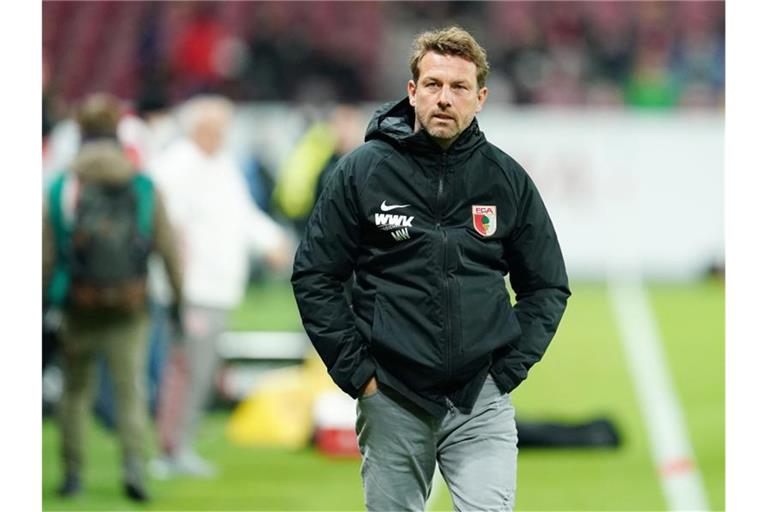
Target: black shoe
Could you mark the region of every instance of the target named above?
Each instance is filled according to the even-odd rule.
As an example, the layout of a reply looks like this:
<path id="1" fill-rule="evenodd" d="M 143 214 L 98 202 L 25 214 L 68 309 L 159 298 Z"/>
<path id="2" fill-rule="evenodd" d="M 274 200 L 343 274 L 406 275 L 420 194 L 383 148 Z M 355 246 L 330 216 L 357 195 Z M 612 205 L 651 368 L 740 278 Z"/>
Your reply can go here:
<path id="1" fill-rule="evenodd" d="M 124 482 L 124 491 L 126 496 L 133 501 L 140 502 L 147 502 L 150 498 L 143 484 L 139 484 L 130 482 Z"/>
<path id="2" fill-rule="evenodd" d="M 72 475 L 67 475 L 64 481 L 58 489 L 57 492 L 60 497 L 72 497 L 77 495 L 81 493 L 82 489 L 81 481 L 78 476 Z"/>
<path id="3" fill-rule="evenodd" d="M 144 482 L 144 473 L 143 462 L 137 458 L 129 458 L 123 462 L 123 474 L 124 494 L 131 500 L 137 502 L 147 502 L 150 498 L 147 492 Z"/>

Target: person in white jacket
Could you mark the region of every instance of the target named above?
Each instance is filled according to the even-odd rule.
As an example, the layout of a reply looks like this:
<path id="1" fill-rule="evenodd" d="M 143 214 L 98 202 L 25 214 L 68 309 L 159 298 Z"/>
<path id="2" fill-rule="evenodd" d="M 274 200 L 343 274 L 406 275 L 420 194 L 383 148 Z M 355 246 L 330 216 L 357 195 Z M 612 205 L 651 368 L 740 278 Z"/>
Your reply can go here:
<path id="1" fill-rule="evenodd" d="M 200 457 L 194 448 L 194 438 L 213 385 L 218 359 L 215 348 L 215 341 L 227 326 L 229 313 L 241 303 L 248 281 L 250 256 L 260 253 L 271 267 L 287 267 L 291 257 L 288 240 L 281 227 L 255 205 L 248 194 L 245 181 L 233 157 L 223 150 L 223 144 L 233 113 L 233 105 L 226 98 L 215 96 L 199 96 L 181 106 L 180 121 L 184 136 L 169 146 L 149 168 L 166 200 L 170 219 L 180 244 L 180 254 L 185 277 L 184 344 L 171 356 L 164 375 L 157 418 L 163 457 L 154 461 L 150 467 L 158 478 L 169 477 L 175 474 L 189 474 L 203 477 L 215 475 L 215 467 Z"/>

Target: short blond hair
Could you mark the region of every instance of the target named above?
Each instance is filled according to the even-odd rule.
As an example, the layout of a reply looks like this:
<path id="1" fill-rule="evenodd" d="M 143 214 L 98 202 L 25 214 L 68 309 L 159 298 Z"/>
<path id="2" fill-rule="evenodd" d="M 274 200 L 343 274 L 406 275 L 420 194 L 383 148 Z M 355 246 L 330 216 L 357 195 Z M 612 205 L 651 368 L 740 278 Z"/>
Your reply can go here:
<path id="1" fill-rule="evenodd" d="M 413 51 L 410 61 L 410 68 L 414 82 L 418 82 L 420 72 L 419 67 L 420 62 L 424 55 L 431 51 L 443 55 L 452 55 L 461 57 L 475 64 L 477 68 L 477 78 L 478 88 L 484 87 L 490 68 L 487 59 L 486 51 L 481 47 L 470 33 L 458 26 L 451 27 L 424 32 L 415 39 L 413 45 Z"/>
<path id="2" fill-rule="evenodd" d="M 79 104 L 76 115 L 76 119 L 83 137 L 86 138 L 93 137 L 116 136 L 117 132 L 117 128 L 121 115 L 121 101 L 116 97 L 107 93 L 95 93 L 88 96 Z"/>

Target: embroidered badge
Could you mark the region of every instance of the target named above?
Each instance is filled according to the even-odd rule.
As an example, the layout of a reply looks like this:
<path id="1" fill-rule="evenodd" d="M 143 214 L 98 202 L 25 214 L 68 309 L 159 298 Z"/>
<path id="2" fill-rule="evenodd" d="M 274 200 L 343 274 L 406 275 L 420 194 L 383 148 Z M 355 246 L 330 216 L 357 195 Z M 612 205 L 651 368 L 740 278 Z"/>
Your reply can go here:
<path id="1" fill-rule="evenodd" d="M 496 213 L 496 205 L 472 205 L 472 219 L 474 229 L 481 235 L 487 237 L 493 235 L 496 231 L 497 226 Z"/>

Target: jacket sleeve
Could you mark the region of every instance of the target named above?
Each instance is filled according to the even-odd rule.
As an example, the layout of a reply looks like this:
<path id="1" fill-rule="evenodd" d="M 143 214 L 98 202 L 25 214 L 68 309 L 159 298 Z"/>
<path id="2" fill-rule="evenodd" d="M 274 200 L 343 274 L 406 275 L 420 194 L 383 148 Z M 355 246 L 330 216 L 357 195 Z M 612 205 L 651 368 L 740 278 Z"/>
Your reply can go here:
<path id="1" fill-rule="evenodd" d="M 311 215 L 295 256 L 292 278 L 292 283 L 296 300 L 305 330 L 335 383 L 345 392 L 354 398 L 358 396 L 365 384 L 375 373 L 374 362 L 368 354 L 355 325 L 352 311 L 343 291 L 343 283 L 350 278 L 356 263 L 360 238 L 360 213 L 355 200 L 356 189 L 352 175 L 341 167 L 337 167 Z"/>
<path id="2" fill-rule="evenodd" d="M 178 256 L 178 246 L 175 240 L 174 232 L 168 217 L 163 196 L 159 189 L 156 189 L 154 216 L 154 229 L 155 235 L 154 244 L 154 248 L 161 258 L 165 268 L 169 283 L 174 294 L 174 302 L 178 304 L 183 301 L 183 278 L 181 262 Z"/>
<path id="3" fill-rule="evenodd" d="M 523 172 L 524 177 L 521 189 L 515 226 L 505 243 L 505 253 L 509 269 L 509 279 L 516 296 L 516 303 L 513 309 L 521 328 L 521 335 L 516 344 L 512 349 L 500 355 L 494 363 L 492 373 L 500 387 L 507 393 L 515 388 L 527 377 L 529 369 L 541 359 L 554 335 L 565 309 L 567 299 L 571 294 L 561 251 L 554 228 L 539 193 L 529 176 Z"/>

